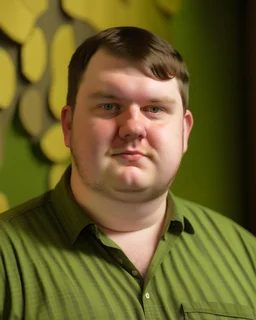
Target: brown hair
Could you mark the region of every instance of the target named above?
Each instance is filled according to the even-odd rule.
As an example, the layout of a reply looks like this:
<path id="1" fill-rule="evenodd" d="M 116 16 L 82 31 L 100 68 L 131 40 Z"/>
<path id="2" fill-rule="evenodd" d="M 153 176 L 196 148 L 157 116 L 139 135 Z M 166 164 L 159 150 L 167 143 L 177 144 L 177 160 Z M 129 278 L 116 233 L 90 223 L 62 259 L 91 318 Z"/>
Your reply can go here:
<path id="1" fill-rule="evenodd" d="M 77 49 L 72 56 L 69 66 L 67 104 L 75 109 L 76 98 L 80 83 L 83 75 L 91 58 L 99 48 L 104 48 L 113 55 L 134 61 L 141 61 L 146 68 L 157 78 L 161 80 L 166 80 L 175 77 L 178 81 L 181 96 L 184 110 L 188 108 L 188 99 L 189 75 L 185 64 L 181 56 L 167 41 L 156 35 L 146 30 L 140 28 L 126 26 L 128 27 L 115 27 L 104 30 L 86 39 Z"/>

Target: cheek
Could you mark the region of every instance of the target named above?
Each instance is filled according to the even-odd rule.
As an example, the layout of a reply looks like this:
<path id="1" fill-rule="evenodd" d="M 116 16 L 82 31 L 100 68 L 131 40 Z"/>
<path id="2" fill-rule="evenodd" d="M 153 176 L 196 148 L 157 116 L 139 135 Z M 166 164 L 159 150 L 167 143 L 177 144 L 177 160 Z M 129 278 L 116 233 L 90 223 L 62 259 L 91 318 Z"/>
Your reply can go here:
<path id="1" fill-rule="evenodd" d="M 74 128 L 75 138 L 78 142 L 79 140 L 80 148 L 96 153 L 100 151 L 100 150 L 104 151 L 105 149 L 109 147 L 114 136 L 114 131 L 113 127 L 108 123 L 103 121 L 91 120 L 86 120 L 88 121 L 79 122 L 79 124 Z"/>
<path id="2" fill-rule="evenodd" d="M 182 145 L 182 136 L 183 138 L 182 129 L 182 125 L 178 126 L 178 125 L 174 123 L 173 125 L 168 124 L 168 125 L 159 126 L 152 128 L 152 129 L 148 135 L 148 139 L 151 145 L 157 150 L 163 150 L 167 151 L 167 149 L 171 149 L 179 146 Z"/>
<path id="3" fill-rule="evenodd" d="M 108 121 L 94 121 L 90 123 L 90 128 L 88 131 L 89 134 L 92 140 L 99 145 L 105 145 L 109 146 L 113 140 L 115 136 L 116 132 L 115 127 L 113 124 Z"/>

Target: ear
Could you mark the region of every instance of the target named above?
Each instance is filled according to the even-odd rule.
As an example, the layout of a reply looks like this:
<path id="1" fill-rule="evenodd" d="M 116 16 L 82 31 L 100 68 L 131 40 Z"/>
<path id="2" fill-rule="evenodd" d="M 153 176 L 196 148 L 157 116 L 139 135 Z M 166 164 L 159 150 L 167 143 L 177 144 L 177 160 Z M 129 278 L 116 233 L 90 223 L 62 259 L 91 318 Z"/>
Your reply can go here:
<path id="1" fill-rule="evenodd" d="M 188 142 L 191 130 L 192 130 L 193 124 L 193 116 L 191 112 L 192 111 L 186 110 L 183 121 L 183 152 L 185 153 L 187 150 L 188 146 Z"/>
<path id="2" fill-rule="evenodd" d="M 63 107 L 61 113 L 61 119 L 62 129 L 64 137 L 64 142 L 67 148 L 68 146 L 68 149 L 71 145 L 71 140 L 72 122 L 72 113 L 73 111 L 71 106 L 67 105 Z"/>

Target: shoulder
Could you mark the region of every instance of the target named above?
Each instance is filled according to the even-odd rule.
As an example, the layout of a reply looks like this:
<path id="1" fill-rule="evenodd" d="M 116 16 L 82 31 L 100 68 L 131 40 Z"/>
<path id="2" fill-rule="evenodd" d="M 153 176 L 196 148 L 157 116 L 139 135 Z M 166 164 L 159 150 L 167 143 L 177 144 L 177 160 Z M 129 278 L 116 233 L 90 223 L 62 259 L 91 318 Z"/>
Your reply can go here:
<path id="1" fill-rule="evenodd" d="M 3 258 L 0 262 L 0 272 L 9 269 L 9 271 L 16 266 L 30 259 L 39 248 L 46 246 L 49 242 L 49 240 L 52 236 L 53 228 L 55 232 L 56 221 L 52 207 L 50 194 L 52 192 L 48 192 L 38 197 L 34 198 L 11 209 L 5 212 L 0 215 L 0 254 Z"/>
<path id="2" fill-rule="evenodd" d="M 46 193 L 41 195 L 37 197 L 23 203 L 7 211 L 0 214 L 0 225 L 1 235 L 3 232 L 3 230 L 12 229 L 20 228 L 18 227 L 26 224 L 30 221 L 38 219 L 38 215 L 43 216 L 50 211 L 50 195 L 51 191 Z"/>
<path id="3" fill-rule="evenodd" d="M 231 251 L 237 256 L 246 257 L 250 259 L 254 266 L 256 273 L 256 237 L 247 230 L 231 219 L 211 209 L 196 203 L 174 196 L 173 197 L 173 202 L 176 210 L 192 224 L 197 239 L 204 242 L 215 246 L 224 251 L 226 250 Z"/>
<path id="4" fill-rule="evenodd" d="M 236 222 L 220 213 L 213 210 L 207 207 L 191 201 L 180 198 L 181 197 L 174 196 L 173 198 L 176 209 L 191 222 L 194 226 L 199 227 L 213 227 L 210 229 L 215 229 L 221 231 L 225 231 L 235 229 L 240 232 L 244 233 L 255 240 L 256 238 L 248 231 L 241 226 Z"/>

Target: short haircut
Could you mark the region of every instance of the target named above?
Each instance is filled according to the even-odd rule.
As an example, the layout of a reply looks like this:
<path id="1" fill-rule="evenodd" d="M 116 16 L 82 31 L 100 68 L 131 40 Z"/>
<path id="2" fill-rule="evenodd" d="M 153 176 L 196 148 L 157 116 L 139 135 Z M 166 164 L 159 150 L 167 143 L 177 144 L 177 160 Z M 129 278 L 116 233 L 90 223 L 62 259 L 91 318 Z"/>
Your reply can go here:
<path id="1" fill-rule="evenodd" d="M 68 81 L 67 104 L 75 108 L 77 94 L 84 74 L 92 56 L 100 49 L 105 49 L 111 54 L 117 57 L 133 61 L 139 61 L 151 72 L 152 76 L 160 80 L 166 80 L 174 77 L 177 79 L 182 100 L 184 110 L 188 109 L 189 91 L 189 75 L 185 64 L 181 56 L 167 41 L 155 34 L 144 29 L 130 26 L 124 26 L 106 29 L 88 38 L 77 48 L 72 57 L 69 66 Z"/>

